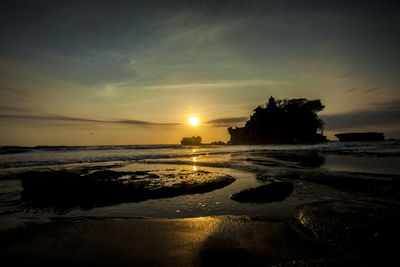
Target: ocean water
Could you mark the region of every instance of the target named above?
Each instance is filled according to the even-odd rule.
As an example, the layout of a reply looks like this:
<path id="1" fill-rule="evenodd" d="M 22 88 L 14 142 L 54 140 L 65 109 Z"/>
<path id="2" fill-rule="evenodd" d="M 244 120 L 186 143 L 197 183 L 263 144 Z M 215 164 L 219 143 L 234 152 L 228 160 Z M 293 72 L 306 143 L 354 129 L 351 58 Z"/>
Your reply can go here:
<path id="1" fill-rule="evenodd" d="M 396 192 L 391 195 L 385 189 L 392 186 L 396 190 L 400 175 L 400 141 L 381 141 L 379 142 L 331 142 L 314 145 L 246 145 L 241 146 L 217 145 L 192 146 L 168 145 L 90 146 L 64 147 L 0 147 L 0 229 L 8 229 L 25 223 L 46 221 L 61 217 L 189 217 L 230 214 L 277 218 L 289 217 L 299 205 L 311 202 L 335 199 L 380 198 L 390 197 L 397 202 Z M 230 199 L 231 195 L 237 192 L 277 181 L 285 181 L 293 184 L 293 192 L 284 200 L 261 203 L 239 202 Z M 103 187 L 99 188 L 83 187 L 80 180 L 88 177 L 93 180 L 108 183 L 111 178 L 120 185 L 128 185 L 133 191 L 123 198 L 117 193 L 110 195 Z M 354 184 L 363 181 L 358 188 L 340 186 L 354 180 Z"/>
<path id="2" fill-rule="evenodd" d="M 327 152 L 342 154 L 350 154 L 359 155 L 374 154 L 374 156 L 398 156 L 400 149 L 400 141 L 382 141 L 378 142 L 330 142 L 321 144 L 309 145 L 240 145 L 236 146 L 222 145 L 187 146 L 175 145 L 139 145 L 117 146 L 54 146 L 20 147 L 0 146 L 0 172 L 12 170 L 23 167 L 58 166 L 67 164 L 94 163 L 124 162 L 124 163 L 150 159 L 176 159 L 193 156 L 200 156 L 215 155 L 249 153 L 260 151 L 304 151 Z"/>

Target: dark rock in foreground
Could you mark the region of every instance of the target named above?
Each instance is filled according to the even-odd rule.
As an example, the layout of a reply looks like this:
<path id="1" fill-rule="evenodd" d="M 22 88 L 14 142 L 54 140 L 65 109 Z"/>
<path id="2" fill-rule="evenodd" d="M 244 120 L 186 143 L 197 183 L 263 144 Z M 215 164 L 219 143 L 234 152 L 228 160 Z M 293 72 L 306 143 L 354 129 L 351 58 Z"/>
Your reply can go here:
<path id="1" fill-rule="evenodd" d="M 293 187 L 292 183 L 286 182 L 275 182 L 268 184 L 264 185 L 254 188 L 247 189 L 233 194 L 230 198 L 236 201 L 241 202 L 252 202 L 259 203 L 270 202 L 281 201 L 287 198 L 293 191 Z"/>
<path id="2" fill-rule="evenodd" d="M 285 171 L 275 177 L 278 178 L 287 178 L 303 180 L 317 184 L 326 185 L 330 187 L 336 188 L 342 191 L 346 191 L 352 194 L 362 195 L 368 198 L 377 197 L 381 199 L 398 201 L 400 198 L 400 175 L 396 174 L 380 174 L 372 173 L 352 172 L 348 172 L 321 170 L 293 170 L 289 171 Z M 268 179 L 269 177 L 258 176 L 257 178 L 262 181 Z"/>
<path id="3" fill-rule="evenodd" d="M 202 193 L 209 192 L 227 186 L 236 180 L 232 176 L 215 173 L 197 172 L 177 173 L 178 177 L 167 177 L 169 176 L 161 177 L 155 174 L 146 172 L 125 172 L 106 170 L 83 175 L 67 171 L 32 171 L 21 174 L 21 185 L 24 189 L 21 194 L 22 203 L 27 207 L 38 208 L 51 208 L 58 213 L 64 213 L 73 208 L 80 207 L 84 209 L 120 204 L 126 202 L 138 202 L 150 199 L 173 197 L 180 195 Z"/>
<path id="4" fill-rule="evenodd" d="M 336 137 L 341 141 L 380 141 L 384 140 L 384 134 L 382 133 L 371 132 L 367 133 L 360 133 L 357 132 L 353 133 L 349 133 L 335 134 Z"/>
<path id="5" fill-rule="evenodd" d="M 317 240 L 322 241 L 323 244 L 337 251 L 347 257 L 355 257 L 370 260 L 370 265 L 385 266 L 384 262 L 391 262 L 397 260 L 396 258 L 400 251 L 397 245 L 400 235 L 399 222 L 400 224 L 400 206 L 394 204 L 382 202 L 328 201 L 304 205 L 304 206 L 298 209 L 297 220 L 312 232 Z"/>

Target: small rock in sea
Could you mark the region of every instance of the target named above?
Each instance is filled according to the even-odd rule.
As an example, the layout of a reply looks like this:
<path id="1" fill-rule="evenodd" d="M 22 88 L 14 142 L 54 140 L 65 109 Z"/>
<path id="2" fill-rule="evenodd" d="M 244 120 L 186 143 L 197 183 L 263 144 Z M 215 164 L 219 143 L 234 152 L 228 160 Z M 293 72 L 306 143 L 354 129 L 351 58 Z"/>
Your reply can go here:
<path id="1" fill-rule="evenodd" d="M 132 173 L 135 173 L 133 174 L 140 175 L 147 175 L 148 173 L 148 171 L 136 171 Z"/>
<path id="2" fill-rule="evenodd" d="M 254 188 L 252 188 L 241 191 L 234 194 L 229 198 L 239 202 L 252 202 L 259 203 L 270 202 L 281 201 L 287 198 L 293 191 L 293 187 L 292 183 L 286 182 L 275 182 L 267 184 Z"/>
<path id="3" fill-rule="evenodd" d="M 153 173 L 149 174 L 145 177 L 148 178 L 160 178 L 160 176 L 156 174 L 151 174 Z"/>

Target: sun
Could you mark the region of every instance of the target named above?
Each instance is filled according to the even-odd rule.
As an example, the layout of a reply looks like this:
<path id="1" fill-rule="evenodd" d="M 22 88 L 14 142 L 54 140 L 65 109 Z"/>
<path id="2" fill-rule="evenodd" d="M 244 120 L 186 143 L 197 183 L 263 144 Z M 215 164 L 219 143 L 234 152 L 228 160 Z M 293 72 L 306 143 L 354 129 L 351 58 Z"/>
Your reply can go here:
<path id="1" fill-rule="evenodd" d="M 197 117 L 193 117 L 189 118 L 189 124 L 193 126 L 197 126 L 199 123 L 199 121 Z"/>

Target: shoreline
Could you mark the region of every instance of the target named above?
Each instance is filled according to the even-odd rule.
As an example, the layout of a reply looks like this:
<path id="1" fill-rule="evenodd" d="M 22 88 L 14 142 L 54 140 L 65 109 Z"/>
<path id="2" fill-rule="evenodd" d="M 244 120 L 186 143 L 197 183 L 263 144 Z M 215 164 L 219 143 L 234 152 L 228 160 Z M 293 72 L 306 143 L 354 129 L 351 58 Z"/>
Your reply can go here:
<path id="1" fill-rule="evenodd" d="M 252 266 L 335 266 L 340 265 L 365 266 L 375 266 L 399 263 L 397 246 L 393 246 L 400 236 L 398 227 L 400 207 L 393 203 L 379 203 L 367 205 L 358 201 L 323 201 L 304 205 L 296 211 L 292 218 L 276 218 L 250 217 L 246 215 L 227 215 L 185 218 L 105 218 L 85 217 L 53 218 L 52 222 L 27 224 L 20 227 L 0 232 L 0 255 L 7 266 L 17 266 L 21 264 L 42 265 L 55 264 L 65 266 L 77 265 L 116 266 L 211 266 L 215 265 Z"/>
<path id="2" fill-rule="evenodd" d="M 0 232 L 0 256 L 5 266 L 20 266 L 25 263 L 34 266 L 60 265 L 65 266 L 89 265 L 104 266 L 238 266 L 396 266 L 400 264 L 398 256 L 399 248 L 395 245 L 399 239 L 400 206 L 396 203 L 384 202 L 376 204 L 357 201 L 323 201 L 304 205 L 295 212 L 291 218 L 283 217 L 235 215 L 228 215 L 182 218 L 75 217 L 53 217 L 48 222 L 38 221 Z"/>
<path id="3" fill-rule="evenodd" d="M 2 260 L 11 265 L 27 264 L 40 265 L 56 264 L 61 265 L 82 265 L 87 264 L 99 266 L 125 266 L 129 265 L 150 266 L 208 266 L 217 264 L 238 266 L 293 265 L 301 264 L 352 263 L 364 263 L 364 259 L 340 255 L 326 247 L 321 247 L 320 243 L 313 239 L 305 229 L 292 221 L 272 220 L 255 220 L 245 216 L 226 216 L 220 216 L 172 219 L 144 218 L 127 218 L 123 219 L 111 218 L 74 220 L 68 219 L 50 223 L 30 225 L 0 233 L 1 238 L 0 245 Z"/>
<path id="4" fill-rule="evenodd" d="M 378 147 L 366 145 L 360 148 L 344 149 L 339 152 L 332 147 L 326 151 L 291 150 L 275 151 L 245 147 L 239 149 L 167 150 L 161 152 L 154 150 L 141 151 L 121 149 L 116 151 L 96 150 L 45 152 L 45 162 L 54 160 L 57 165 L 39 169 L 21 167 L 27 172 L 15 172 L 0 181 L 2 203 L 0 221 L 0 255 L 9 266 L 24 264 L 43 265 L 74 265 L 207 266 L 219 265 L 248 266 L 335 266 L 339 265 L 364 266 L 399 265 L 397 243 L 400 238 L 400 195 L 398 147 Z M 118 164 L 96 161 L 102 152 L 107 158 L 126 159 Z M 89 158 L 93 163 L 78 163 L 66 166 L 59 162 Z M 12 154 L 20 163 L 25 157 L 38 156 L 43 153 L 32 152 L 33 154 Z"/>

